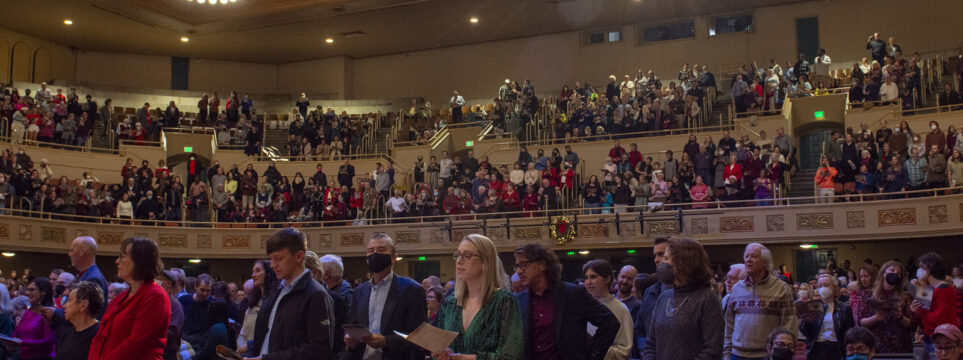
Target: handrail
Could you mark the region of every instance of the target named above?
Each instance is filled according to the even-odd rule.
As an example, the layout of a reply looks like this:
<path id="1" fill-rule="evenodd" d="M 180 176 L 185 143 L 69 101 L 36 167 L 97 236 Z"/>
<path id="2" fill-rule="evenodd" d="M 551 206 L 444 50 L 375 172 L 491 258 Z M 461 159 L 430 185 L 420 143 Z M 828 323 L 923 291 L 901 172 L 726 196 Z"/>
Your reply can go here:
<path id="1" fill-rule="evenodd" d="M 692 127 L 681 129 L 654 130 L 628 133 L 614 133 L 602 135 L 595 135 L 575 138 L 578 140 L 585 141 L 608 140 L 614 138 L 621 138 L 638 137 L 650 135 L 662 136 L 665 135 L 673 135 L 693 133 L 697 132 L 718 131 L 721 129 L 735 129 L 734 125 L 721 124 L 701 127 Z M 532 140 L 528 141 L 519 141 L 518 146 L 537 145 L 542 144 L 543 140 Z M 565 140 L 563 139 L 545 139 L 549 141 Z"/>
<path id="2" fill-rule="evenodd" d="M 445 124 L 434 133 L 431 138 L 423 140 L 407 141 L 402 142 L 398 141 L 392 142 L 392 147 L 397 147 L 416 146 L 421 145 L 430 144 L 435 141 L 435 139 L 439 137 L 442 131 L 444 131 L 447 133 L 449 127 L 454 126 L 452 125 Z"/>
<path id="3" fill-rule="evenodd" d="M 193 134 L 215 134 L 215 129 L 212 127 L 208 127 L 194 126 L 189 128 L 177 127 L 163 127 L 161 131 L 165 132 L 188 133 Z"/>
<path id="4" fill-rule="evenodd" d="M 161 147 L 161 141 L 136 140 L 128 139 L 120 139 L 120 145 L 129 146 L 135 146 L 156 147 Z"/>
<path id="5" fill-rule="evenodd" d="M 736 205 L 748 205 L 752 208 L 765 209 L 804 205 L 839 206 L 855 202 L 874 201 L 899 201 L 915 199 L 906 195 L 925 194 L 929 197 L 940 197 L 939 193 L 947 193 L 951 191 L 963 190 L 963 186 L 933 189 L 917 190 L 895 193 L 878 193 L 839 195 L 822 197 L 818 196 L 794 197 L 775 197 L 767 199 L 757 199 L 695 202 L 681 203 L 665 203 L 661 206 L 645 205 L 638 205 L 601 208 L 579 208 L 479 213 L 400 217 L 405 219 L 436 223 L 444 221 L 475 221 L 497 217 L 514 218 L 522 215 L 553 216 L 572 214 L 585 214 L 594 211 L 621 209 L 633 212 L 652 212 L 680 210 L 684 213 L 724 208 Z M 78 221 L 91 220 L 107 223 L 131 222 L 133 226 L 146 226 L 155 227 L 164 226 L 168 223 L 174 223 L 180 226 L 205 227 L 215 228 L 229 224 L 244 224 L 270 227 L 297 224 L 310 226 L 341 225 L 356 219 L 344 219 L 301 222 L 297 221 L 246 223 L 224 222 L 211 221 L 204 222 L 185 220 L 162 220 L 124 219 L 113 217 L 98 217 L 83 215 L 74 215 L 13 208 L 7 208 L 0 217 L 38 217 L 44 219 L 58 219 L 66 221 Z M 365 219 L 370 221 L 387 220 L 395 217 L 384 216 Z M 790 201 L 813 201 L 808 204 L 791 204 Z M 895 199 L 875 199 L 886 196 L 903 196 Z M 769 205 L 753 206 L 759 202 L 769 203 Z M 182 211 L 182 216 L 186 218 L 186 211 Z M 946 196 L 960 196 L 960 194 L 955 194 Z M 691 208 L 698 205 L 702 208 Z M 845 200 L 837 203 L 836 200 Z"/>
<path id="6" fill-rule="evenodd" d="M 34 140 L 23 139 L 21 143 L 15 145 L 20 146 L 26 146 L 38 148 L 43 147 L 48 149 L 55 148 L 80 152 L 97 152 L 116 153 L 120 153 L 120 149 L 104 148 L 72 145 Z M 11 145 L 15 144 L 14 139 L 6 136 L 0 136 L 0 141 L 10 143 Z"/>

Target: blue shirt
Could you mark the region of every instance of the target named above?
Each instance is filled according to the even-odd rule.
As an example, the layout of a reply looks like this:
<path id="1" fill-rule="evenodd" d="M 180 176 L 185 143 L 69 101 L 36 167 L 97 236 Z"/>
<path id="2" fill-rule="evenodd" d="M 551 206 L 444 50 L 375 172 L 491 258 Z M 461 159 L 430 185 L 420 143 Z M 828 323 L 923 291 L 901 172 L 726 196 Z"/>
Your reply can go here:
<path id="1" fill-rule="evenodd" d="M 368 310 L 369 318 L 368 325 L 369 331 L 373 334 L 379 334 L 383 335 L 381 327 L 383 311 L 390 287 L 394 277 L 393 271 L 380 282 L 376 283 L 372 280 L 371 290 L 369 298 Z M 368 346 L 365 350 L 363 360 L 373 360 L 382 358 L 382 350 Z"/>
<path id="2" fill-rule="evenodd" d="M 268 321 L 268 327 L 261 350 L 260 354 L 263 355 L 268 353 L 270 338 L 279 302 L 280 303 L 284 296 L 291 292 L 295 284 L 296 284 L 310 272 L 306 269 L 289 284 L 285 284 L 284 280 L 281 280 L 282 287 L 277 299 L 274 302 Z"/>

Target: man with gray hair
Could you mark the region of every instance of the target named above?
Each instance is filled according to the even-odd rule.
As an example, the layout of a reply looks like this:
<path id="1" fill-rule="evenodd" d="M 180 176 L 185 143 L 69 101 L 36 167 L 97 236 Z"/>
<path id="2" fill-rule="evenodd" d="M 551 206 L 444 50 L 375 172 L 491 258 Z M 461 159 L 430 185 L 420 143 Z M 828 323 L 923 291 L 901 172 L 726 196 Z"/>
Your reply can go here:
<path id="1" fill-rule="evenodd" d="M 769 249 L 758 243 L 751 243 L 745 248 L 744 260 L 747 277 L 733 285 L 725 310 L 725 330 L 723 356 L 723 360 L 764 359 L 767 355 L 767 337 L 773 330 L 781 328 L 797 332 L 799 320 L 797 318 L 791 286 L 771 276 L 773 265 L 772 255 Z"/>
<path id="2" fill-rule="evenodd" d="M 730 269 L 725 278 L 726 294 L 723 298 L 722 302 L 723 309 L 724 311 L 728 302 L 729 295 L 731 294 L 733 286 L 740 281 L 745 280 L 748 276 L 745 265 L 745 264 L 739 263 L 730 265 Z"/>
<path id="3" fill-rule="evenodd" d="M 343 275 L 344 265 L 340 256 L 332 254 L 326 254 L 320 258 L 322 270 L 322 280 L 332 296 L 340 298 L 344 301 L 346 311 L 350 311 L 353 298 L 353 290 L 349 283 L 343 279 Z"/>

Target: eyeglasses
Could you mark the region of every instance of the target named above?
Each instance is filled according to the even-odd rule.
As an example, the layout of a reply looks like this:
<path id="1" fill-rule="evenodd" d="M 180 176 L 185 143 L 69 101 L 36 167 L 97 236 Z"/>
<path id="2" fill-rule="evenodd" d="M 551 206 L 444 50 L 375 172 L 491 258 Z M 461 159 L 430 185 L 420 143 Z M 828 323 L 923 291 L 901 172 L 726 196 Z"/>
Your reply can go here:
<path id="1" fill-rule="evenodd" d="M 955 345 L 940 345 L 934 344 L 934 348 L 936 352 L 951 352 L 957 349 L 959 347 Z"/>
<path id="2" fill-rule="evenodd" d="M 464 258 L 464 260 L 469 261 L 474 258 L 478 256 L 480 259 L 480 255 L 467 251 L 459 252 L 461 251 L 455 251 L 453 255 L 453 259 L 456 261 L 460 258 Z"/>
<path id="3" fill-rule="evenodd" d="M 850 344 L 846 346 L 846 353 L 849 354 L 857 353 L 862 354 L 867 354 L 870 352 L 870 348 L 864 344 Z"/>
<path id="4" fill-rule="evenodd" d="M 526 268 L 533 262 L 531 261 L 526 261 L 524 262 L 519 262 L 514 265 L 514 267 L 516 271 L 525 269 Z"/>

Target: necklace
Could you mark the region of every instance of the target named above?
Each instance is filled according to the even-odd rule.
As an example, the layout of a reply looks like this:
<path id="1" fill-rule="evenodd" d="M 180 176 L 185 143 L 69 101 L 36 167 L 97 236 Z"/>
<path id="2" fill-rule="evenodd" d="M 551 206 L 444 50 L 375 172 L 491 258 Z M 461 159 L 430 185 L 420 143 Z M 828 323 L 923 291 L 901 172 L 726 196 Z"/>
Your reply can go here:
<path id="1" fill-rule="evenodd" d="M 670 317 L 671 318 L 678 314 L 679 310 L 683 307 L 688 299 L 688 297 L 683 299 L 682 300 L 676 307 L 672 307 L 668 302 L 666 305 L 665 310 L 666 316 Z"/>

